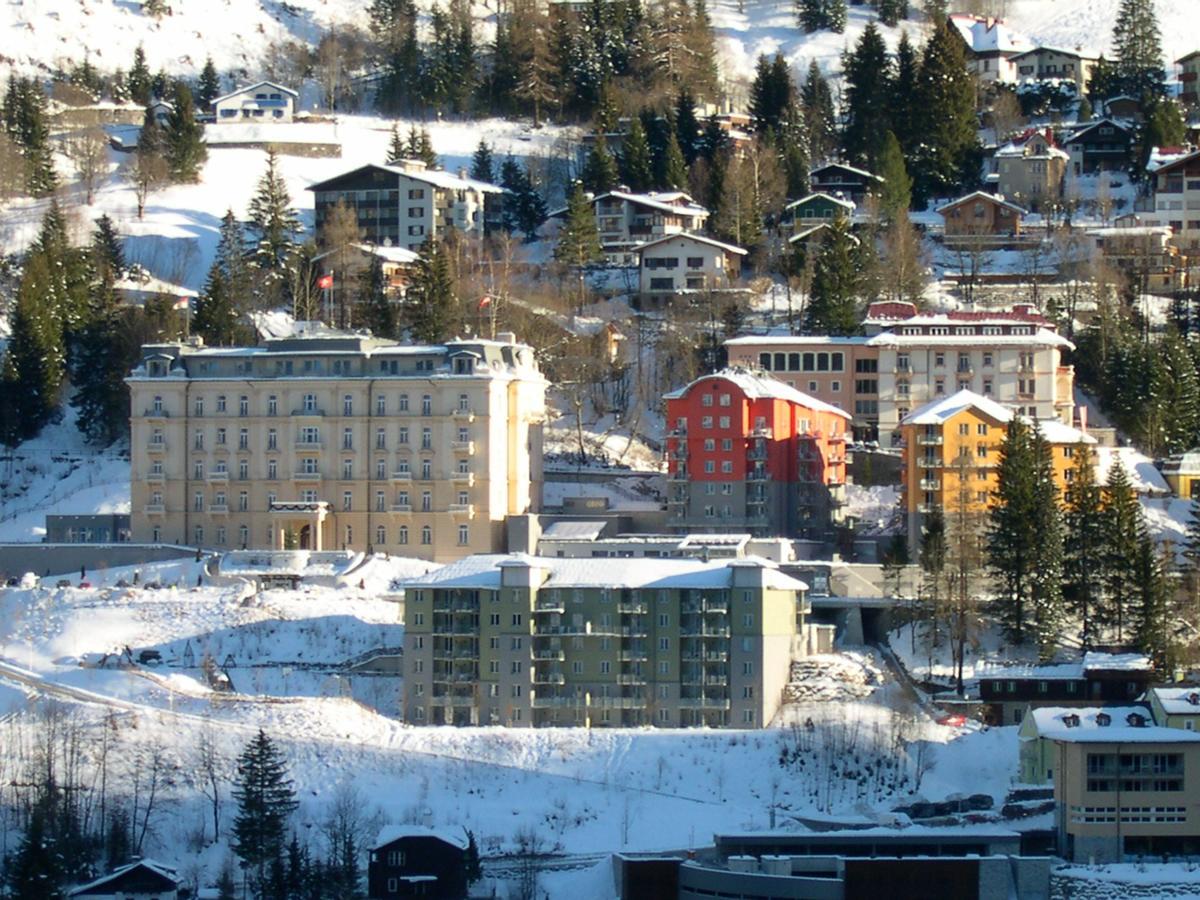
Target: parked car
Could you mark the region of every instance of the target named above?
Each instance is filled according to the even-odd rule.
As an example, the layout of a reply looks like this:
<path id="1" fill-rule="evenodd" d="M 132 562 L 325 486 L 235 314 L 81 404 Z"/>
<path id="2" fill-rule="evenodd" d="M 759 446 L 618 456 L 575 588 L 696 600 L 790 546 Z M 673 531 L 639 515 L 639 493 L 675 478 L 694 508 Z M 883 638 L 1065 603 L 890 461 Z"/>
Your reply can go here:
<path id="1" fill-rule="evenodd" d="M 160 651 L 153 649 L 143 649 L 138 655 L 138 663 L 142 665 L 153 666 L 161 665 L 163 661 Z"/>

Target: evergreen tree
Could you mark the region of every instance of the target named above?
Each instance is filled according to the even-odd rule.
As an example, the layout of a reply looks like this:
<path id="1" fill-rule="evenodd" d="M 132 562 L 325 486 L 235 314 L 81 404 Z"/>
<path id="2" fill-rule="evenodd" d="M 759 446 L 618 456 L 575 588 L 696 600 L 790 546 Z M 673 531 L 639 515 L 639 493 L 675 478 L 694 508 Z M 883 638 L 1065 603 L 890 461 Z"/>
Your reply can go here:
<path id="1" fill-rule="evenodd" d="M 372 0 L 368 12 L 373 34 L 379 45 L 378 61 L 383 74 L 376 92 L 376 103 L 383 112 L 393 114 L 412 108 L 420 94 L 422 57 L 417 35 L 417 13 L 414 0 Z"/>
<path id="2" fill-rule="evenodd" d="M 864 30 L 854 50 L 846 59 L 845 72 L 845 123 L 842 138 L 842 144 L 847 160 L 877 173 L 892 118 L 893 87 L 891 77 L 891 67 L 885 43 L 875 23 L 871 21 Z"/>
<path id="3" fill-rule="evenodd" d="M 206 60 L 197 84 L 195 100 L 200 109 L 205 110 L 211 108 L 213 102 L 220 94 L 220 78 L 210 55 Z"/>
<path id="4" fill-rule="evenodd" d="M 492 184 L 495 180 L 492 150 L 482 137 L 472 158 L 472 165 L 470 171 L 470 177 L 476 180 Z"/>
<path id="5" fill-rule="evenodd" d="M 1081 442 L 1074 449 L 1073 473 L 1066 492 L 1064 556 L 1064 599 L 1071 613 L 1080 622 L 1080 640 L 1084 649 L 1090 649 L 1096 641 L 1096 617 L 1102 606 L 1105 558 L 1105 521 L 1100 489 L 1095 478 L 1094 452 L 1088 444 Z"/>
<path id="6" fill-rule="evenodd" d="M 147 65 L 143 46 L 139 45 L 134 51 L 133 62 L 126 80 L 126 85 L 130 98 L 142 107 L 148 106 L 152 99 L 152 77 Z"/>
<path id="7" fill-rule="evenodd" d="M 394 165 L 399 163 L 407 157 L 408 153 L 407 145 L 399 132 L 397 123 L 393 123 L 390 134 L 389 149 L 386 161 L 387 165 Z"/>
<path id="8" fill-rule="evenodd" d="M 915 150 L 914 169 L 914 185 L 917 196 L 923 200 L 932 196 L 950 196 L 973 184 L 978 178 L 978 146 L 974 80 L 967 69 L 962 40 L 949 32 L 949 26 L 943 22 L 935 29 L 924 50 L 912 106 L 919 143 Z"/>
<path id="9" fill-rule="evenodd" d="M 660 189 L 669 190 L 673 189 L 680 190 L 686 189 L 688 185 L 688 172 L 685 157 L 674 130 L 669 133 L 669 138 L 663 159 L 662 172 L 657 178 L 657 185 Z"/>
<path id="10" fill-rule="evenodd" d="M 190 330 L 212 346 L 232 346 L 238 343 L 241 332 L 238 299 L 230 288 L 229 281 L 215 261 L 208 274 L 203 292 L 192 303 Z"/>
<path id="11" fill-rule="evenodd" d="M 831 31 L 839 34 L 844 32 L 847 18 L 847 7 L 846 0 L 824 0 L 824 10 L 825 26 Z"/>
<path id="12" fill-rule="evenodd" d="M 618 171 L 622 183 L 634 192 L 644 192 L 651 188 L 653 180 L 652 162 L 646 136 L 640 118 L 635 116 L 631 122 L 620 152 Z"/>
<path id="13" fill-rule="evenodd" d="M 296 212 L 291 206 L 291 198 L 285 182 L 278 170 L 278 157 L 274 150 L 268 150 L 267 170 L 260 180 L 257 191 L 249 206 L 249 215 L 255 246 L 253 260 L 260 284 L 260 300 L 268 306 L 281 301 L 287 289 L 289 271 L 297 251 L 296 238 L 302 227 Z"/>
<path id="14" fill-rule="evenodd" d="M 45 95 L 40 84 L 32 79 L 10 77 L 4 105 L 5 130 L 19 149 L 24 161 L 25 187 L 32 196 L 39 197 L 51 194 L 58 187 L 58 178 L 53 161 L 53 148 L 50 142 Z"/>
<path id="15" fill-rule="evenodd" d="M 1030 602 L 1034 637 L 1041 659 L 1050 659 L 1059 643 L 1064 616 L 1063 600 L 1064 540 L 1059 490 L 1055 481 L 1052 448 L 1035 422 L 1031 443 L 1035 480 L 1032 494 L 1033 506 L 1027 528 L 1038 537 L 1033 544 L 1030 578 Z"/>
<path id="16" fill-rule="evenodd" d="M 771 62 L 764 54 L 758 58 L 755 78 L 751 86 L 749 112 L 753 119 L 755 129 L 760 135 L 770 131 L 778 132 L 784 117 L 794 101 L 794 89 L 787 64 L 782 55 L 777 53 Z"/>
<path id="17" fill-rule="evenodd" d="M 608 150 L 606 141 L 602 135 L 597 135 L 594 143 L 583 170 L 582 175 L 583 186 L 597 196 L 612 190 L 617 186 L 619 179 L 617 164 Z"/>
<path id="18" fill-rule="evenodd" d="M 1165 95 L 1165 77 L 1160 33 L 1153 0 L 1121 0 L 1113 32 L 1113 40 L 1117 63 L 1116 69 L 1124 92 L 1144 100 Z"/>
<path id="19" fill-rule="evenodd" d="M 96 221 L 92 239 L 90 256 L 95 276 L 107 287 L 111 289 L 113 282 L 122 276 L 125 270 L 125 261 L 122 242 L 111 219 L 103 213 Z"/>
<path id="20" fill-rule="evenodd" d="M 805 329 L 809 334 L 852 335 L 857 331 L 859 323 L 858 306 L 859 291 L 862 281 L 862 271 L 858 255 L 857 241 L 850 233 L 848 224 L 843 217 L 833 223 L 816 258 L 810 299 L 806 314 Z"/>
<path id="21" fill-rule="evenodd" d="M 919 70 L 919 61 L 917 53 L 909 39 L 907 31 L 903 31 L 897 46 L 895 57 L 895 73 L 892 82 L 892 92 L 891 109 L 897 112 L 914 110 Z M 910 114 L 895 114 L 892 119 L 892 129 L 900 143 L 903 153 L 907 159 L 913 152 L 919 137 L 913 127 L 914 116 Z"/>
<path id="22" fill-rule="evenodd" d="M 1179 146 L 1185 142 L 1187 131 L 1187 125 L 1182 111 L 1178 103 L 1170 99 L 1159 99 L 1147 104 L 1148 108 L 1146 118 L 1139 131 L 1138 139 L 1140 168 L 1144 169 L 1154 147 Z"/>
<path id="23" fill-rule="evenodd" d="M 777 136 L 780 158 L 786 182 L 785 194 L 787 198 L 799 199 L 809 194 L 811 161 L 810 152 L 810 140 L 804 108 L 798 103 L 794 103 L 787 114 L 782 128 Z"/>
<path id="24" fill-rule="evenodd" d="M 468 845 L 464 855 L 464 879 L 467 886 L 473 885 L 482 878 L 482 872 L 478 847 L 473 831 L 467 830 Z"/>
<path id="25" fill-rule="evenodd" d="M 185 83 L 176 82 L 174 102 L 165 127 L 165 157 L 173 180 L 177 182 L 194 182 L 199 180 L 200 169 L 207 158 L 207 148 L 203 141 L 203 128 L 196 122 L 190 89 Z"/>
<path id="26" fill-rule="evenodd" d="M 886 220 L 892 222 L 897 221 L 906 216 L 911 204 L 911 192 L 912 182 L 905 167 L 903 153 L 898 140 L 893 132 L 888 131 L 884 139 L 882 152 L 875 170 L 884 180 L 880 194 L 880 211 Z"/>
<path id="27" fill-rule="evenodd" d="M 801 92 L 801 96 L 810 139 L 810 157 L 813 163 L 821 163 L 830 159 L 836 147 L 837 127 L 832 92 L 816 61 L 814 59 L 810 64 L 806 80 Z"/>
<path id="28" fill-rule="evenodd" d="M 0 376 L 0 389 L 4 394 L 4 441 L 10 445 L 36 435 L 56 414 L 65 371 L 66 357 L 62 326 L 54 297 L 56 272 L 52 270 L 51 256 L 45 251 L 36 250 L 28 257 L 9 320 L 10 331 Z"/>
<path id="29" fill-rule="evenodd" d="M 413 280 L 406 293 L 406 309 L 405 324 L 413 341 L 426 344 L 437 344 L 452 336 L 456 313 L 456 300 L 448 256 L 439 242 L 429 240 L 422 246 L 421 257 Z"/>
<path id="30" fill-rule="evenodd" d="M 399 337 L 397 309 L 388 295 L 388 288 L 380 256 L 372 255 L 370 265 L 359 275 L 360 283 L 360 299 L 359 303 L 361 324 L 377 337 L 394 339 Z"/>
<path id="31" fill-rule="evenodd" d="M 1118 458 L 1109 470 L 1108 483 L 1103 493 L 1104 505 L 1105 606 L 1099 619 L 1106 626 L 1115 630 L 1117 643 L 1121 643 L 1129 636 L 1128 629 L 1133 625 L 1139 587 L 1136 572 L 1138 547 L 1146 532 L 1142 511 L 1124 466 Z"/>
<path id="32" fill-rule="evenodd" d="M 695 110 L 695 100 L 685 87 L 679 92 L 675 106 L 675 131 L 677 139 L 687 165 L 691 165 L 699 155 L 700 127 Z"/>
<path id="33" fill-rule="evenodd" d="M 877 6 L 880 19 L 884 24 L 894 28 L 899 22 L 909 16 L 909 7 L 908 0 L 878 0 Z"/>
<path id="34" fill-rule="evenodd" d="M 66 896 L 63 887 L 67 879 L 62 851 L 54 834 L 46 804 L 39 802 L 32 809 L 23 835 L 15 852 L 6 862 L 5 873 L 11 897 L 21 900 L 61 900 Z"/>
<path id="35" fill-rule="evenodd" d="M 1148 535 L 1143 535 L 1136 545 L 1134 579 L 1137 584 L 1135 638 L 1138 649 L 1149 657 L 1158 673 L 1169 677 L 1173 672 L 1176 660 L 1176 641 L 1174 630 L 1172 603 L 1173 587 L 1153 539 Z"/>
<path id="36" fill-rule="evenodd" d="M 501 186 L 509 192 L 504 196 L 503 213 L 503 221 L 506 231 L 522 231 L 527 241 L 533 240 L 537 231 L 547 218 L 547 210 L 545 202 L 535 188 L 526 170 L 509 155 L 501 166 Z"/>
<path id="37" fill-rule="evenodd" d="M 826 27 L 825 0 L 796 0 L 796 10 L 800 25 L 806 34 L 811 34 Z"/>
<path id="38" fill-rule="evenodd" d="M 997 587 L 995 598 L 997 613 L 1007 639 L 1016 644 L 1023 644 L 1029 639 L 1030 599 L 1035 561 L 1035 546 L 1042 537 L 1031 527 L 1038 512 L 1038 462 L 1028 426 L 1017 416 L 1009 422 L 1000 450 L 995 498 L 989 512 L 990 521 L 987 537 L 988 566 L 995 576 Z"/>
<path id="39" fill-rule="evenodd" d="M 568 197 L 566 216 L 554 252 L 555 259 L 567 265 L 582 268 L 603 259 L 603 254 L 592 204 L 587 198 L 580 183 L 576 183 Z"/>
<path id="40" fill-rule="evenodd" d="M 233 824 L 233 848 L 247 869 L 256 870 L 260 885 L 264 882 L 270 865 L 283 851 L 287 822 L 298 806 L 293 783 L 289 777 L 286 762 L 270 738 L 261 730 L 246 746 L 239 757 L 233 795 L 238 805 L 238 811 Z"/>

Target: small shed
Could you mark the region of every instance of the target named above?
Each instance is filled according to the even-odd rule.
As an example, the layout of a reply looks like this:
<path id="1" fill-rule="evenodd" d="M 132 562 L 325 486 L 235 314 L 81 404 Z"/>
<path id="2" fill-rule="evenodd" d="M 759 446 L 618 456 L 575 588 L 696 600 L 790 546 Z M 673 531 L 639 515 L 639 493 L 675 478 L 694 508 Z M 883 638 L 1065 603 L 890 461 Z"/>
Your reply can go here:
<path id="1" fill-rule="evenodd" d="M 181 881 L 174 869 L 150 860 L 138 860 L 115 870 L 111 873 L 70 891 L 69 896 L 91 898 L 95 900 L 178 900 Z"/>

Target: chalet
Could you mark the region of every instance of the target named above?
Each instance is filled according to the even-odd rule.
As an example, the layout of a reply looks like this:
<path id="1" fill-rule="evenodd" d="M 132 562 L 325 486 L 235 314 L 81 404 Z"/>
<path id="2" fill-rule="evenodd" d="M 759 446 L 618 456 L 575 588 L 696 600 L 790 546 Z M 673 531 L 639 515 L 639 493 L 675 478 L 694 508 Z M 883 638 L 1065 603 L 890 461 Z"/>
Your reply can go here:
<path id="1" fill-rule="evenodd" d="M 1154 183 L 1154 219 L 1158 225 L 1171 227 L 1172 243 L 1181 249 L 1194 250 L 1200 249 L 1200 151 L 1192 150 L 1181 155 L 1176 155 L 1156 167 L 1153 173 Z"/>
<path id="2" fill-rule="evenodd" d="M 1200 499 L 1200 449 L 1193 449 L 1186 452 L 1171 456 L 1162 463 L 1161 472 L 1174 495 L 1180 498 L 1194 500 Z"/>
<path id="3" fill-rule="evenodd" d="M 1019 781 L 1023 784 L 1035 785 L 1052 784 L 1054 780 L 1054 762 L 1057 755 L 1055 744 L 1045 735 L 1065 729 L 1092 729 L 1105 727 L 1113 722 L 1144 725 L 1156 721 L 1149 706 L 1141 704 L 1132 705 L 1075 707 L 1050 706 L 1031 709 L 1023 717 L 1018 731 L 1019 753 Z"/>
<path id="4" fill-rule="evenodd" d="M 1200 105 L 1200 50 L 1195 50 L 1176 60 L 1180 70 L 1179 74 L 1180 90 L 1179 100 L 1186 106 L 1193 106 Z"/>
<path id="5" fill-rule="evenodd" d="M 868 194 L 878 189 L 884 183 L 882 178 L 865 170 L 843 163 L 832 162 L 818 167 L 810 171 L 810 187 L 814 194 L 822 193 L 833 196 L 839 196 L 858 204 L 862 202 Z"/>
<path id="6" fill-rule="evenodd" d="M 149 113 L 159 127 L 165 128 L 174 110 L 173 104 L 165 100 L 157 99 L 150 103 L 147 108 Z"/>
<path id="7" fill-rule="evenodd" d="M 1105 116 L 1141 122 L 1144 118 L 1144 113 L 1141 102 L 1138 98 L 1126 95 L 1121 95 L 1105 100 L 1103 104 L 1103 112 Z"/>
<path id="8" fill-rule="evenodd" d="M 977 667 L 980 694 L 986 720 L 993 724 L 1019 724 L 1027 709 L 1045 706 L 1085 706 L 1100 703 L 1129 703 L 1142 695 L 1151 681 L 1153 672 L 1149 660 L 1143 655 L 1088 652 L 1078 662 L 1042 665 L 997 664 Z"/>
<path id="9" fill-rule="evenodd" d="M 785 207 L 784 214 L 785 221 L 791 219 L 795 233 L 807 229 L 813 225 L 825 222 L 831 222 L 838 218 L 847 218 L 852 216 L 856 208 L 853 202 L 840 197 L 821 192 L 817 192 L 792 202 Z"/>
<path id="10" fill-rule="evenodd" d="M 997 165 L 997 189 L 999 193 L 1035 211 L 1060 197 L 1069 156 L 1055 144 L 1052 132 L 1030 129 L 998 149 L 995 154 Z"/>
<path id="11" fill-rule="evenodd" d="M 748 253 L 745 249 L 700 235 L 684 233 L 665 236 L 638 246 L 640 292 L 644 294 L 666 294 L 687 291 L 719 290 L 729 288 L 739 275 L 743 257 Z"/>
<path id="12" fill-rule="evenodd" d="M 215 123 L 227 123 L 266 120 L 278 122 L 293 122 L 299 95 L 296 91 L 270 81 L 263 81 L 243 88 L 217 98 L 212 102 Z"/>
<path id="13" fill-rule="evenodd" d="M 636 264 L 637 246 L 664 236 L 703 230 L 710 211 L 695 203 L 689 195 L 681 191 L 638 193 L 615 190 L 592 198 L 601 243 L 611 262 L 624 265 Z M 565 210 L 559 210 L 552 215 L 562 215 Z"/>
<path id="14" fill-rule="evenodd" d="M 379 259 L 383 274 L 386 292 L 393 296 L 403 296 L 420 259 L 419 254 L 403 247 L 370 245 L 361 243 L 355 243 L 344 249 L 350 250 L 353 260 L 351 267 L 352 271 L 362 271 L 369 267 L 374 259 Z M 321 264 L 321 273 L 344 279 L 348 273 L 335 271 L 335 263 L 341 250 L 329 250 L 313 257 L 312 262 Z"/>
<path id="15" fill-rule="evenodd" d="M 150 860 L 140 860 L 116 869 L 110 874 L 71 890 L 67 896 L 86 898 L 93 900 L 178 900 L 181 881 L 175 870 Z"/>
<path id="16" fill-rule="evenodd" d="M 466 836 L 417 826 L 387 826 L 382 830 L 371 849 L 368 866 L 368 900 L 390 900 L 394 898 L 419 896 L 436 900 L 460 900 L 467 895 L 465 860 L 468 843 Z"/>
<path id="17" fill-rule="evenodd" d="M 1033 48 L 1030 42 L 999 19 L 959 13 L 949 15 L 948 24 L 950 33 L 960 39 L 969 67 L 981 82 L 1016 82 L 1017 70 L 1012 58 Z"/>
<path id="18" fill-rule="evenodd" d="M 468 178 L 465 171 L 455 174 L 428 168 L 421 160 L 403 160 L 395 165 L 369 164 L 309 187 L 315 198 L 315 219 L 318 232 L 323 229 L 338 201 L 355 210 L 364 243 L 417 249 L 428 239 L 440 240 L 450 229 L 469 234 L 484 234 L 499 224 L 503 189 L 495 185 Z"/>
<path id="19" fill-rule="evenodd" d="M 1016 80 L 1020 82 L 1035 81 L 1069 81 L 1075 84 L 1080 95 L 1086 91 L 1093 70 L 1099 61 L 1099 54 L 1085 54 L 1080 47 L 1073 50 L 1044 46 L 1039 46 L 1011 56 L 1008 62 L 1015 67 Z"/>
<path id="20" fill-rule="evenodd" d="M 826 221 L 801 227 L 787 239 L 789 246 L 802 251 L 804 259 L 815 259 L 814 254 L 818 252 L 820 248 L 832 232 L 832 225 Z M 848 237 L 856 247 L 860 243 L 858 238 L 852 234 Z"/>
<path id="21" fill-rule="evenodd" d="M 1200 686 L 1153 687 L 1147 693 L 1147 698 L 1156 723 L 1163 726 L 1191 731 L 1200 731 Z"/>
<path id="22" fill-rule="evenodd" d="M 941 207 L 936 211 L 943 217 L 945 242 L 949 244 L 968 238 L 1015 238 L 1021 234 L 1023 216 L 1027 215 L 1025 210 L 999 196 L 980 191 L 976 191 Z"/>
<path id="23" fill-rule="evenodd" d="M 1071 173 L 1076 176 L 1092 174 L 1098 172 L 1118 171 L 1126 169 L 1133 161 L 1134 128 L 1110 118 L 1105 118 L 1086 124 L 1065 138 L 1063 144 L 1069 157 Z"/>

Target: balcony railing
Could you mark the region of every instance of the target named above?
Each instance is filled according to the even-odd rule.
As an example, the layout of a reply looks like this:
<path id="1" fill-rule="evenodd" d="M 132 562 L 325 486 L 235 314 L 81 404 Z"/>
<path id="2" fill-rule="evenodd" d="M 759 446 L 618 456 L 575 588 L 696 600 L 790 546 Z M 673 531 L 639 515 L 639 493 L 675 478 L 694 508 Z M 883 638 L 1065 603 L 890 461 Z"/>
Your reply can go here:
<path id="1" fill-rule="evenodd" d="M 143 511 L 145 515 L 161 515 L 165 514 L 165 505 L 160 503 L 158 504 L 148 504 L 143 507 Z"/>
<path id="2" fill-rule="evenodd" d="M 309 471 L 299 471 L 293 473 L 293 480 L 299 482 L 320 482 L 322 478 L 321 472 Z"/>
<path id="3" fill-rule="evenodd" d="M 939 434 L 919 434 L 916 442 L 921 445 L 932 446 L 942 445 L 944 442 L 944 437 Z"/>
<path id="4" fill-rule="evenodd" d="M 470 473 L 454 472 L 449 479 L 454 483 L 469 486 L 473 486 L 475 483 L 475 473 Z"/>
<path id="5" fill-rule="evenodd" d="M 397 472 L 391 472 L 390 480 L 394 482 L 412 482 L 412 475 L 411 471 Z"/>
<path id="6" fill-rule="evenodd" d="M 451 450 L 455 452 L 464 453 L 472 456 L 475 452 L 475 442 L 470 440 L 464 441 L 456 441 L 451 441 Z"/>
<path id="7" fill-rule="evenodd" d="M 152 440 L 147 443 L 147 450 L 151 453 L 165 453 L 167 450 L 167 442 L 164 440 Z"/>
<path id="8" fill-rule="evenodd" d="M 413 508 L 411 504 L 405 504 L 393 503 L 390 508 L 390 512 L 394 514 L 409 515 L 413 512 Z"/>
<path id="9" fill-rule="evenodd" d="M 475 511 L 474 504 L 467 503 L 463 504 L 456 503 L 448 505 L 448 512 L 453 516 L 457 518 L 463 518 L 472 519 L 475 515 Z"/>
<path id="10" fill-rule="evenodd" d="M 941 480 L 935 479 L 924 478 L 919 481 L 919 486 L 921 490 L 932 491 L 937 491 L 941 489 Z"/>

